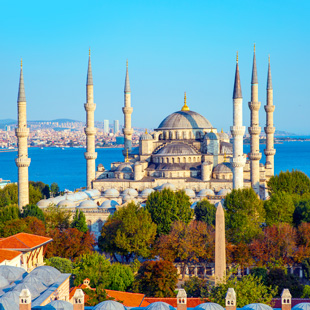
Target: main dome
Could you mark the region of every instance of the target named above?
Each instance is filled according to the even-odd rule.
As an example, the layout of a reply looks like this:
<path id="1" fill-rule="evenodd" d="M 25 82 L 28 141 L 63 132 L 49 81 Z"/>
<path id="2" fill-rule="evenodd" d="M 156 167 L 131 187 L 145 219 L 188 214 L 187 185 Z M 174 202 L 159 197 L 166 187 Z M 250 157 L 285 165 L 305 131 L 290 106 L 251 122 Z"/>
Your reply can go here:
<path id="1" fill-rule="evenodd" d="M 176 112 L 171 114 L 164 119 L 160 124 L 158 128 L 159 129 L 169 130 L 170 129 L 208 129 L 212 128 L 212 126 L 210 122 L 203 116 L 196 112 L 192 111 L 178 111 Z"/>

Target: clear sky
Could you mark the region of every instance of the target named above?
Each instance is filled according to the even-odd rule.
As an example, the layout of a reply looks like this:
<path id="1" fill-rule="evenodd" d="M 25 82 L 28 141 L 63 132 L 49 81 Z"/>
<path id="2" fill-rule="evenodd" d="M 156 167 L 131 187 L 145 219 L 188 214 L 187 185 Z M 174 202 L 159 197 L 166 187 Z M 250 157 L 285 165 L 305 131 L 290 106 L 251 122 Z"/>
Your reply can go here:
<path id="1" fill-rule="evenodd" d="M 91 46 L 95 101 L 97 105 L 95 120 L 118 119 L 123 123 L 122 107 L 126 60 L 128 57 L 133 109 L 133 126 L 150 128 L 157 127 L 164 117 L 182 107 L 184 90 L 187 92 L 187 101 L 190 109 L 202 114 L 218 129 L 222 128 L 227 131 L 232 123 L 232 96 L 236 51 L 238 50 L 244 109 L 244 125 L 249 126 L 249 110 L 251 69 L 254 42 L 256 46 L 259 86 L 259 98 L 261 102 L 260 125 L 265 126 L 265 115 L 263 107 L 266 101 L 266 85 L 268 54 L 271 58 L 275 111 L 275 125 L 277 129 L 303 134 L 310 134 L 309 116 L 310 112 L 309 87 L 310 23 L 309 19 L 310 1 L 269 1 L 250 1 L 140 0 L 110 1 L 92 0 L 14 1 L 0 1 L 0 119 L 16 117 L 16 102 L 18 86 L 20 57 L 23 57 L 28 120 L 64 118 L 85 120 L 84 106 L 88 48 Z"/>

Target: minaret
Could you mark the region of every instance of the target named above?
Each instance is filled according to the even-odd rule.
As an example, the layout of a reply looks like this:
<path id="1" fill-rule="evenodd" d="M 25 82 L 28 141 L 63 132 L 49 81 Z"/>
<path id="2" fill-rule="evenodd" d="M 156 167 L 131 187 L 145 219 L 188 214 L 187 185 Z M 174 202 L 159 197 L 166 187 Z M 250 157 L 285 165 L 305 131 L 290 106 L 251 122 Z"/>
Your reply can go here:
<path id="1" fill-rule="evenodd" d="M 87 174 L 86 179 L 87 189 L 92 189 L 92 182 L 95 178 L 95 161 L 97 157 L 97 153 L 95 151 L 95 138 L 96 130 L 94 126 L 94 112 L 96 108 L 96 104 L 94 103 L 93 88 L 93 82 L 91 64 L 91 55 L 89 49 L 89 56 L 87 77 L 86 90 L 86 102 L 84 106 L 86 113 L 86 126 L 85 130 L 86 138 L 86 151 L 84 154 L 87 164 Z"/>
<path id="2" fill-rule="evenodd" d="M 233 95 L 233 126 L 230 127 L 231 133 L 233 137 L 233 156 L 231 162 L 233 169 L 233 189 L 238 189 L 243 188 L 243 168 L 245 164 L 245 159 L 243 155 L 243 137 L 245 132 L 245 128 L 242 124 L 242 95 L 240 79 L 239 73 L 238 58 L 238 54 L 237 52 L 236 66 L 235 79 Z"/>
<path id="3" fill-rule="evenodd" d="M 266 163 L 270 161 L 271 167 L 271 175 L 274 175 L 274 156 L 276 152 L 274 148 L 274 136 L 275 128 L 273 125 L 273 113 L 275 109 L 275 107 L 273 104 L 273 91 L 271 73 L 270 62 L 270 58 L 269 56 L 268 62 L 268 66 L 267 87 L 267 103 L 264 107 L 266 112 L 266 125 L 265 129 L 266 137 L 266 148 L 264 152 L 266 156 Z"/>
<path id="4" fill-rule="evenodd" d="M 259 151 L 259 136 L 261 129 L 259 126 L 259 111 L 261 103 L 258 100 L 258 84 L 256 63 L 255 46 L 254 44 L 253 67 L 252 71 L 251 92 L 251 102 L 248 103 L 251 113 L 251 121 L 250 126 L 248 129 L 250 136 L 250 153 L 247 154 L 250 160 L 250 166 L 251 184 L 256 193 L 259 194 L 259 190 L 260 172 L 259 162 L 261 158 L 261 154 Z"/>
<path id="5" fill-rule="evenodd" d="M 132 150 L 132 138 L 133 130 L 131 126 L 131 115 L 133 111 L 133 109 L 131 106 L 131 92 L 129 80 L 128 67 L 128 60 L 126 63 L 126 74 L 124 92 L 124 106 L 122 109 L 124 116 L 124 126 L 123 130 L 124 138 L 124 145 L 123 156 L 127 156 L 128 152 L 130 154 Z"/>
<path id="6" fill-rule="evenodd" d="M 28 172 L 28 168 L 31 161 L 28 157 L 28 150 L 27 139 L 29 134 L 29 130 L 27 127 L 26 104 L 26 99 L 25 94 L 23 74 L 22 63 L 22 59 L 21 61 L 20 78 L 17 105 L 18 103 L 18 126 L 15 131 L 18 139 L 18 157 L 15 159 L 16 165 L 18 168 L 18 205 L 20 210 L 29 203 L 29 191 Z"/>
<path id="7" fill-rule="evenodd" d="M 225 217 L 224 210 L 220 201 L 217 205 L 215 225 L 215 285 L 223 283 L 225 283 L 226 279 L 225 280 L 226 274 L 226 254 L 225 231 Z"/>

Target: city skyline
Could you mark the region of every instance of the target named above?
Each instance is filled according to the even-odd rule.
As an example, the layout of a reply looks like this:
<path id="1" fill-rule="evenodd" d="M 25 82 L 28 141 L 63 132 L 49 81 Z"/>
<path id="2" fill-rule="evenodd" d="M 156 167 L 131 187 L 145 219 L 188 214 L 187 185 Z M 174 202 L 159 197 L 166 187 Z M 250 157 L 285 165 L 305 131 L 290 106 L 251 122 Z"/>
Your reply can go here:
<path id="1" fill-rule="evenodd" d="M 231 3 L 227 1 L 216 3 L 176 1 L 169 2 L 159 1 L 155 4 L 138 1 L 132 4 L 125 1 L 114 3 L 93 3 L 91 7 L 81 1 L 61 3 L 56 1 L 52 7 L 45 4 L 35 5 L 33 1 L 29 6 L 18 0 L 19 5 L 7 3 L 1 5 L 3 12 L 7 13 L 0 21 L 2 28 L 7 30 L 2 35 L 2 42 L 7 48 L 1 50 L 2 66 L 0 104 L 2 108 L 2 118 L 17 118 L 16 103 L 20 56 L 24 61 L 24 76 L 29 120 L 65 118 L 85 121 L 84 111 L 88 48 L 91 47 L 94 82 L 94 101 L 97 105 L 95 121 L 122 119 L 123 91 L 127 58 L 129 62 L 133 109 L 132 120 L 134 127 L 156 128 L 164 116 L 180 109 L 183 104 L 183 94 L 186 90 L 189 108 L 205 116 L 213 126 L 228 131 L 232 123 L 232 94 L 236 52 L 238 49 L 241 82 L 244 100 L 243 109 L 245 127 L 250 125 L 250 113 L 247 103 L 250 99 L 251 66 L 253 54 L 253 44 L 256 43 L 259 90 L 259 99 L 264 106 L 266 99 L 266 90 L 268 57 L 270 53 L 274 89 L 275 123 L 277 129 L 302 134 L 308 134 L 307 117 L 310 111 L 306 93 L 307 73 L 309 69 L 306 52 L 309 48 L 309 40 L 305 40 L 309 23 L 305 15 L 310 5 L 305 1 L 298 2 L 298 7 L 293 1 L 277 2 L 263 1 L 265 5 L 245 2 Z M 266 121 L 265 111 L 260 108 L 260 125 L 264 128 Z M 153 107 L 152 113 L 144 113 L 149 107 Z"/>

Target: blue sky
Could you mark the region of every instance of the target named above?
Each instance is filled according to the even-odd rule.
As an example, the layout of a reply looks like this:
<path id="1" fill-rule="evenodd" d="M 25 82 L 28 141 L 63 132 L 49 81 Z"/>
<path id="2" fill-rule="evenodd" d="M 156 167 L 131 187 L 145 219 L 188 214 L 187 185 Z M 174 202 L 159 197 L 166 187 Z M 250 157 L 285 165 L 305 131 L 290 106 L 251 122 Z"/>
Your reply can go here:
<path id="1" fill-rule="evenodd" d="M 266 100 L 266 85 L 268 54 L 271 58 L 275 111 L 275 126 L 280 130 L 310 135 L 309 117 L 310 113 L 309 90 L 309 80 L 310 24 L 308 15 L 310 8 L 310 1 L 208 1 L 183 0 L 71 1 L 0 1 L 0 8 L 0 73 L 0 118 L 16 118 L 16 102 L 18 85 L 20 56 L 23 57 L 28 120 L 64 118 L 85 120 L 84 103 L 88 50 L 91 46 L 95 99 L 97 105 L 95 120 L 118 119 L 123 123 L 122 109 L 126 59 L 128 58 L 132 98 L 134 126 L 151 128 L 157 127 L 164 117 L 182 107 L 184 90 L 187 92 L 187 102 L 191 109 L 202 114 L 218 129 L 228 130 L 232 122 L 232 95 L 236 53 L 238 49 L 241 80 L 244 102 L 244 125 L 249 126 L 250 81 L 253 51 L 253 44 L 256 43 L 259 86 L 259 98 L 261 102 L 260 125 L 265 126 L 265 115 L 263 107 Z"/>

